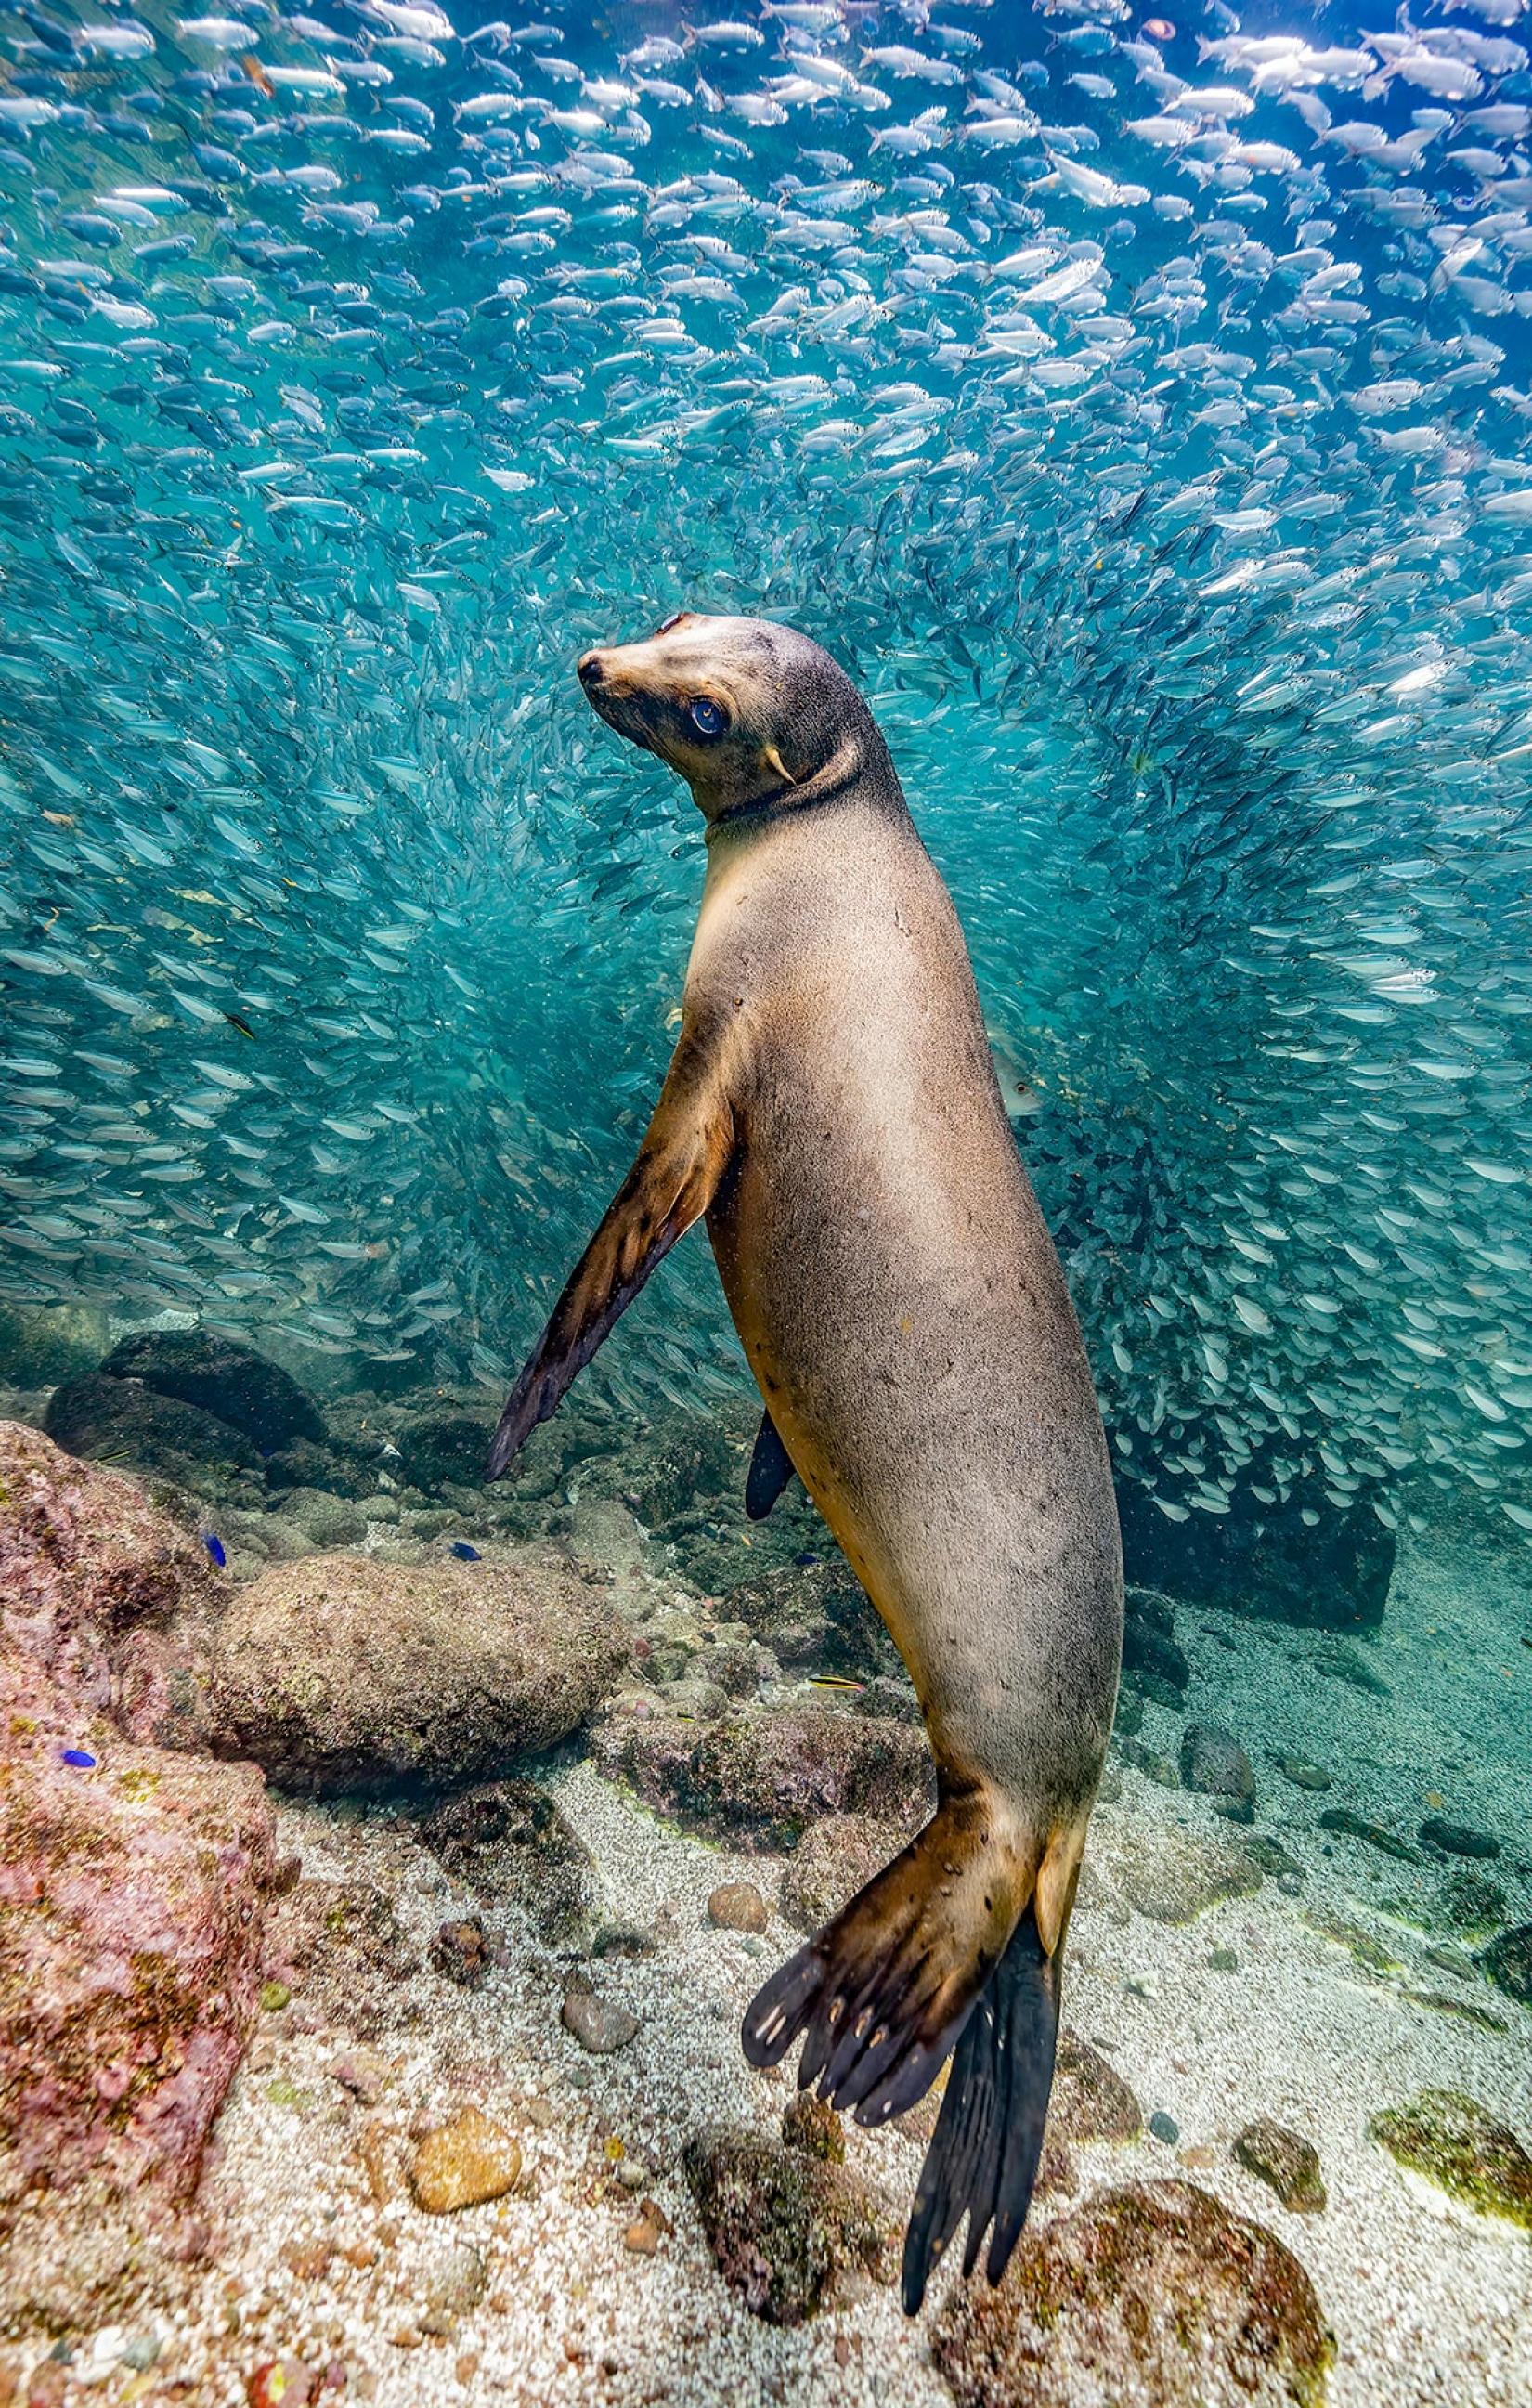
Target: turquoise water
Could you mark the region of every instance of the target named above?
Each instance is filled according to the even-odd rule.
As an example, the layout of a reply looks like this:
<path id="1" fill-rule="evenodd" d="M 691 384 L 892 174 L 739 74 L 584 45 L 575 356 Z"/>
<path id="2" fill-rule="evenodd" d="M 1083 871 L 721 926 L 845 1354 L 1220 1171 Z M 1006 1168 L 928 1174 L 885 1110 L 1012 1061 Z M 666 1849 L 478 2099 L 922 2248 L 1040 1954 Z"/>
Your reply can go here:
<path id="1" fill-rule="evenodd" d="M 29 7 L 6 19 L 0 83 L 0 1297 L 198 1317 L 279 1353 L 322 1387 L 507 1382 L 628 1158 L 665 1066 L 701 867 L 685 796 L 593 721 L 571 673 L 586 643 L 637 634 L 681 603 L 791 617 L 865 682 L 967 927 L 1018 1134 L 1066 1256 L 1122 1469 L 1181 1515 L 1305 1480 L 1393 1526 L 1467 1483 L 1508 1538 L 1532 1528 L 1529 1136 L 1532 408 L 1532 79 L 1514 0 L 1373 30 L 1348 9 L 1207 11 L 1147 26 L 1113 0 L 1060 7 L 551 7 L 526 24 L 379 0 L 297 16 L 242 3 L 229 17 Z M 744 1372 L 698 1241 L 670 1263 L 591 1374 L 617 1402 L 723 1395 Z"/>

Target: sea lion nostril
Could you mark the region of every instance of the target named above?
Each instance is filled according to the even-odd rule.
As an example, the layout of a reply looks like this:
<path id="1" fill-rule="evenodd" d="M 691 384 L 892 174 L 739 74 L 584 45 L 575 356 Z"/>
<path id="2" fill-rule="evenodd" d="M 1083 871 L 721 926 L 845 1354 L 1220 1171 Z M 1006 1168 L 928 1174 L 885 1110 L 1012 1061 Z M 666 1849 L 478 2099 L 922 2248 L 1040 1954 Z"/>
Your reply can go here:
<path id="1" fill-rule="evenodd" d="M 577 664 L 577 674 L 582 685 L 588 689 L 601 682 L 604 675 L 602 660 L 599 652 L 592 651 L 582 655 Z"/>

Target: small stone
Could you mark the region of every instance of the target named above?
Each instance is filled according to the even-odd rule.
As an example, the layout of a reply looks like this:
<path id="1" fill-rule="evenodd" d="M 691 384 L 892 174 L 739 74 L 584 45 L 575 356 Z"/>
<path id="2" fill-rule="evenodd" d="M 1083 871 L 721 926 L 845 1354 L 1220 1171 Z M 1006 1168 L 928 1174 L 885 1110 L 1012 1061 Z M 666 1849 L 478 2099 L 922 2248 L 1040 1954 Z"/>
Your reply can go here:
<path id="1" fill-rule="evenodd" d="M 1238 1958 L 1236 1951 L 1226 1947 L 1218 1947 L 1211 1951 L 1207 1961 L 1210 1970 L 1222 1972 L 1230 1972 L 1238 1970 Z"/>
<path id="2" fill-rule="evenodd" d="M 895 2238 L 889 2220 L 860 2184 L 841 2167 L 822 2163 L 804 2151 L 787 2148 L 752 2132 L 714 2127 L 695 2134 L 685 2149 L 685 2172 L 718 2271 L 752 2313 L 777 2326 L 797 2326 L 821 2310 L 843 2270 L 853 2266 L 880 2280 L 891 2280 L 895 2260 Z"/>
<path id="3" fill-rule="evenodd" d="M 326 2240 L 312 2239 L 289 2243 L 281 2252 L 282 2262 L 302 2281 L 316 2281 L 322 2277 L 335 2252 L 334 2243 Z"/>
<path id="4" fill-rule="evenodd" d="M 272 1979 L 263 1982 L 258 1992 L 258 2003 L 263 2010 L 269 2013 L 280 2012 L 289 2004 L 292 1995 L 289 1985 L 279 1980 Z"/>
<path id="5" fill-rule="evenodd" d="M 1411 1846 L 1383 1827 L 1345 1808 L 1324 1810 L 1318 1818 L 1320 1828 L 1327 1831 L 1353 1838 L 1380 1852 L 1405 1862 L 1419 1863 L 1419 1856 Z"/>
<path id="6" fill-rule="evenodd" d="M 1311 1792 L 1321 1792 L 1330 1789 L 1333 1777 L 1325 1769 L 1296 1756 L 1280 1754 L 1273 1759 L 1277 1769 L 1290 1784 Z"/>
<path id="7" fill-rule="evenodd" d="M 445 1921 L 439 1928 L 430 1950 L 431 1960 L 436 1969 L 462 1987 L 478 1988 L 484 1981 L 492 1963 L 490 1943 L 481 1919 L 477 1914 L 458 1921 Z"/>
<path id="8" fill-rule="evenodd" d="M 843 2163 L 845 2158 L 845 2138 L 841 2115 L 828 2102 L 818 2100 L 811 2092 L 799 2092 L 783 2112 L 780 2127 L 782 2140 L 786 2145 L 799 2149 L 826 2163 Z"/>
<path id="9" fill-rule="evenodd" d="M 638 2018 L 619 2003 L 600 1998 L 587 1987 L 571 1985 L 565 1995 L 560 2016 L 564 2026 L 590 2054 L 601 2056 L 611 2054 L 630 2044 L 639 2031 Z"/>
<path id="10" fill-rule="evenodd" d="M 1167 2145 L 1173 2145 L 1179 2141 L 1181 2128 L 1174 2119 L 1165 2111 L 1157 2110 L 1149 2117 L 1147 2129 L 1152 2136 Z"/>
<path id="11" fill-rule="evenodd" d="M 931 2352 L 961 2408 L 1075 2408 L 1084 2401 L 1146 2408 L 1321 2408 L 1334 2345 L 1308 2276 L 1294 2256 L 1264 2227 L 1233 2215 L 1199 2186 L 1171 2178 L 1097 2194 L 1067 2215 L 1026 2231 L 1001 2286 L 954 2285 L 934 2324 Z"/>
<path id="12" fill-rule="evenodd" d="M 767 1928 L 768 1914 L 765 1900 L 754 1884 L 748 1882 L 723 1884 L 712 1891 L 706 1903 L 709 1920 L 717 1927 L 745 1933 L 762 1933 Z"/>
<path id="13" fill-rule="evenodd" d="M 1517 2135 L 1471 2098 L 1457 2092 L 1428 2090 L 1421 2093 L 1405 2107 L 1375 2115 L 1368 2128 L 1371 2134 L 1404 2168 L 1422 2175 L 1481 2214 L 1495 2214 L 1532 2231 L 1532 2157 Z"/>
<path id="14" fill-rule="evenodd" d="M 662 2235 L 659 2228 L 648 2216 L 640 2215 L 628 2225 L 623 2235 L 624 2247 L 631 2253 L 645 2256 L 656 2254 Z"/>
<path id="15" fill-rule="evenodd" d="M 1510 1996 L 1525 2004 L 1532 2005 L 1532 1924 L 1523 1924 L 1503 1930 L 1482 1953 L 1478 1961 L 1493 1982 Z"/>
<path id="16" fill-rule="evenodd" d="M 1432 1815 L 1419 1825 L 1418 1836 L 1422 1842 L 1445 1853 L 1470 1859 L 1490 1860 L 1500 1856 L 1500 1842 L 1493 1835 Z"/>
<path id="17" fill-rule="evenodd" d="M 485 2293 L 488 2279 L 485 2260 L 479 2250 L 466 2243 L 456 2243 L 425 2265 L 416 2278 L 421 2307 L 417 2321 L 422 2332 L 436 2339 L 451 2338 L 462 2317 L 472 2312 Z"/>
<path id="18" fill-rule="evenodd" d="M 1102 2054 L 1066 2025 L 1059 2033 L 1053 2086 L 1047 2127 L 1052 2138 L 1075 2143 L 1097 2141 L 1129 2142 L 1138 2138 L 1143 2128 L 1142 2111 L 1134 2092 Z"/>
<path id="19" fill-rule="evenodd" d="M 420 2141 L 409 2169 L 409 2185 L 417 2204 L 427 2214 L 447 2214 L 504 2196 L 515 2184 L 521 2172 L 522 2152 L 514 2136 L 477 2108 L 468 2107 Z"/>
<path id="20" fill-rule="evenodd" d="M 246 2390 L 251 2408 L 305 2408 L 313 2391 L 313 2376 L 296 2358 L 285 2358 L 263 2363 L 247 2378 Z"/>
<path id="21" fill-rule="evenodd" d="M 1215 1724 L 1188 1725 L 1182 1736 L 1180 1753 L 1181 1780 L 1189 1790 L 1216 1799 L 1234 1818 L 1250 1819 L 1253 1813 L 1256 1792 L 1255 1778 L 1247 1755 L 1231 1733 Z"/>
<path id="22" fill-rule="evenodd" d="M 328 2067 L 328 2075 L 366 2107 L 377 2105 L 391 2077 L 391 2070 L 386 2060 L 375 2050 L 362 2046 L 347 2052 Z"/>
<path id="23" fill-rule="evenodd" d="M 1235 2140 L 1232 2152 L 1238 2161 L 1272 2189 L 1284 2206 L 1296 2213 L 1323 2213 L 1327 2198 L 1317 2152 L 1311 2142 L 1268 2119 L 1261 2118 L 1245 2128 Z"/>

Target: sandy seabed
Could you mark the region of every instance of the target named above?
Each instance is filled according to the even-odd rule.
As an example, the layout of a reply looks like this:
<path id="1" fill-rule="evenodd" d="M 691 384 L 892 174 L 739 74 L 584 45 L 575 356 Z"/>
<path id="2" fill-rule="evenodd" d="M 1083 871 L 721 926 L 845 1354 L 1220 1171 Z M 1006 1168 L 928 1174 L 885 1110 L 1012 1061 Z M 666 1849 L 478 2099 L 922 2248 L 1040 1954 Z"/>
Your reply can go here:
<path id="1" fill-rule="evenodd" d="M 680 2167 L 683 2141 L 707 2117 L 775 2130 L 793 2082 L 748 2070 L 737 2036 L 746 2000 L 801 1936 L 774 1914 L 761 1939 L 711 1927 L 705 1900 L 721 1881 L 754 1880 L 773 1904 L 780 1858 L 731 1854 L 663 1825 L 581 1762 L 552 1776 L 559 1805 L 593 1856 L 598 1914 L 671 1934 L 654 1955 L 604 1956 L 590 1969 L 597 1989 L 639 2018 L 637 2039 L 614 2056 L 589 2057 L 558 2021 L 565 1967 L 511 1915 L 504 1962 L 474 1991 L 422 1970 L 379 2045 L 394 2072 L 374 2108 L 350 2098 L 329 2071 L 356 2037 L 341 2015 L 294 2005 L 267 2016 L 222 2117 L 204 2194 L 215 2245 L 159 2331 L 164 2352 L 152 2373 L 110 2376 L 95 2396 L 243 2402 L 252 2372 L 275 2357 L 346 2368 L 344 2393 L 396 2408 L 461 2408 L 464 2401 L 743 2408 L 757 2402 L 951 2403 L 920 2323 L 906 2322 L 894 2293 L 866 2282 L 807 2326 L 777 2330 L 751 2315 L 717 2274 Z M 1177 2141 L 1076 2146 L 1081 2197 L 1124 2179 L 1182 2174 L 1277 2232 L 1309 2272 L 1338 2344 L 1328 2398 L 1339 2408 L 1532 2408 L 1532 2237 L 1460 2207 L 1402 2171 L 1367 2134 L 1369 2116 L 1427 2086 L 1465 2090 L 1525 2135 L 1532 2131 L 1532 2014 L 1478 1979 L 1453 1978 L 1396 1906 L 1442 1878 L 1319 1828 L 1319 1812 L 1340 1803 L 1408 1835 L 1432 1809 L 1498 1834 L 1511 1918 L 1532 1914 L 1532 1596 L 1507 1596 L 1505 1557 L 1438 1556 L 1419 1544 L 1403 1550 L 1382 1633 L 1347 1645 L 1388 1681 L 1387 1698 L 1323 1670 L 1320 1635 L 1181 1609 L 1176 1629 L 1193 1663 L 1192 1712 L 1239 1735 L 1261 1784 L 1258 1827 L 1286 1848 L 1304 1878 L 1219 1904 L 1180 1928 L 1148 1920 L 1105 1896 L 1083 1896 L 1072 1934 L 1066 2017 L 1180 2133 Z M 385 1889 L 422 1959 L 442 1920 L 480 1904 L 392 1814 L 286 1807 L 280 1830 L 310 1878 L 365 1881 Z M 421 2213 L 404 2177 L 413 2138 L 464 2102 L 480 2105 L 519 2135 L 523 2173 L 508 2198 L 443 2217 Z M 1257 2114 L 1287 2124 L 1316 2143 L 1329 2196 L 1324 2214 L 1292 2214 L 1228 2154 L 1233 2136 Z M 1127 1769 L 1101 1825 L 1124 1842 L 1152 1823 L 1227 1838 L 1206 1802 Z M 921 2162 L 915 2140 L 848 2131 L 850 2165 L 904 2215 Z M 1334 1786 L 1320 1796 L 1287 1786 L 1271 1759 L 1286 1751 L 1328 1767 Z M 651 2257 L 625 2245 L 640 2198 L 655 2200 L 671 2227 Z M 1181 1723 L 1151 1704 L 1140 1741 L 1174 1755 Z M 1382 1938 L 1395 1969 L 1361 1962 L 1336 1926 Z M 1079 2205 L 1066 2197 L 1038 2201 L 1039 2217 Z"/>

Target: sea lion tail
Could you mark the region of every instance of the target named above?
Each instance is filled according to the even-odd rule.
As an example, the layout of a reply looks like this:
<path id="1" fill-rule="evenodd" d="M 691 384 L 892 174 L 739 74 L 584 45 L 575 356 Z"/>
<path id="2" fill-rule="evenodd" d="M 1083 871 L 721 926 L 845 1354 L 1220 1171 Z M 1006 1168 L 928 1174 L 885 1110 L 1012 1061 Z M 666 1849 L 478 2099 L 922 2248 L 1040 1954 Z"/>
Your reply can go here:
<path id="1" fill-rule="evenodd" d="M 945 1798 L 927 1828 L 760 1990 L 743 2019 L 742 2045 L 752 2066 L 774 2066 L 803 2032 L 798 2084 L 872 2128 L 908 2110 L 927 2091 L 954 2045 L 957 2055 L 917 2194 L 904 2258 L 903 2297 L 908 2313 L 919 2311 L 928 2273 L 966 2211 L 970 2219 L 966 2266 L 971 2271 L 988 2226 L 995 2225 L 987 2271 L 998 2281 L 1023 2227 L 1034 2185 L 1052 2078 L 1057 2019 L 1056 1956 L 1072 1897 L 1081 1834 L 1058 1832 L 1041 1851 L 1022 1843 L 993 1796 L 979 1790 Z"/>

